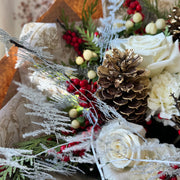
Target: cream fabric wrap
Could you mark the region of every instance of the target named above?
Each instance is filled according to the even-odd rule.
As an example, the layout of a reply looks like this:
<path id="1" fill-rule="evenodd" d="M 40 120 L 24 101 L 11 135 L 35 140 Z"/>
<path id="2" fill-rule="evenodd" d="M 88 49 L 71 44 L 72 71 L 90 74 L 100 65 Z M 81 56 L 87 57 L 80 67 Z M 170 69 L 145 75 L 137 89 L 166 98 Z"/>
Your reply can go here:
<path id="1" fill-rule="evenodd" d="M 25 99 L 21 97 L 21 96 L 18 92 L 0 111 L 0 146 L 7 147 L 11 147 L 15 143 L 23 140 L 22 135 L 26 132 L 30 131 L 37 127 L 31 124 L 32 117 L 26 116 L 25 114 L 27 111 L 25 107 L 24 108 L 24 103 L 27 103 Z M 43 52 L 47 53 L 54 54 L 54 61 L 58 62 L 62 60 L 68 63 L 68 59 L 75 57 L 75 52 L 71 49 L 65 47 L 65 42 L 61 39 L 62 29 L 55 24 L 34 23 L 30 23 L 25 25 L 20 36 L 21 38 L 31 32 L 31 34 L 27 41 L 31 46 L 36 47 L 34 46 L 41 47 L 46 47 Z M 27 64 L 19 68 L 22 83 L 29 86 L 33 86 L 30 81 L 28 72 L 27 71 Z"/>

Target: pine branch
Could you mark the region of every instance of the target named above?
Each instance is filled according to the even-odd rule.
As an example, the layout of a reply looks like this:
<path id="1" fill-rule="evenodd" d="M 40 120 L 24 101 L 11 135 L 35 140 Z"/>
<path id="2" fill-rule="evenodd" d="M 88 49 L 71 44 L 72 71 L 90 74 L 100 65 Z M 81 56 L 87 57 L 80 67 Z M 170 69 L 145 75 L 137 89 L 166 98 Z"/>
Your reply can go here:
<path id="1" fill-rule="evenodd" d="M 99 0 L 96 0 L 93 4 L 93 1 L 90 6 L 87 7 L 87 11 L 86 12 L 85 7 L 87 0 L 85 0 L 83 5 L 82 14 L 82 18 L 83 26 L 84 28 L 88 26 L 88 24 L 89 20 L 96 11 L 97 9 L 96 8 L 98 1 Z"/>
<path id="2" fill-rule="evenodd" d="M 147 0 L 142 0 L 144 7 L 151 13 L 155 15 L 156 15 L 157 18 L 162 18 L 167 19 L 167 16 L 169 12 L 165 10 L 162 12 L 159 10 L 158 4 L 158 0 L 155 0 L 155 1 L 154 5 L 151 1 Z"/>
<path id="3" fill-rule="evenodd" d="M 57 146 L 57 144 L 56 139 L 54 135 L 48 135 L 50 136 L 46 136 L 39 138 L 35 138 L 34 140 L 34 138 L 31 140 L 22 142 L 15 144 L 15 147 L 22 149 L 33 150 L 33 154 L 37 154 L 43 151 L 44 150 L 41 145 L 42 144 L 49 148 L 56 146 Z M 52 139 L 53 140 L 48 140 L 48 139 Z"/>
<path id="4" fill-rule="evenodd" d="M 94 42 L 93 43 L 94 38 L 94 34 L 92 31 L 90 34 L 89 30 L 85 31 L 85 29 L 81 29 L 80 27 L 76 27 L 78 31 L 81 35 L 81 37 L 82 37 L 85 42 L 86 40 L 85 44 L 87 47 L 89 49 L 97 53 L 98 55 L 100 50 L 99 48 L 99 46 L 98 48 Z"/>

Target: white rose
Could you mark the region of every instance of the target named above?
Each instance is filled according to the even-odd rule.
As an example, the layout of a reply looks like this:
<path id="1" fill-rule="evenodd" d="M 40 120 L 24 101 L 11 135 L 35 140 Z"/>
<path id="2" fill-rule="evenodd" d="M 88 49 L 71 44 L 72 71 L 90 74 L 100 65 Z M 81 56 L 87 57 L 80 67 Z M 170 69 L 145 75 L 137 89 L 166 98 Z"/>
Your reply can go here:
<path id="1" fill-rule="evenodd" d="M 142 65 L 148 68 L 151 72 L 151 77 L 160 73 L 165 69 L 172 73 L 180 72 L 180 65 L 179 56 L 180 58 L 179 49 L 179 44 L 177 40 L 174 44 L 171 37 L 173 36 L 164 37 L 166 36 L 162 33 L 156 35 L 132 36 L 126 39 L 115 39 L 112 43 L 112 48 L 117 48 L 123 51 L 126 49 L 134 49 L 135 53 L 139 54 L 140 55 L 145 59 L 142 63 Z"/>
<path id="2" fill-rule="evenodd" d="M 104 172 L 106 172 L 106 178 L 108 178 L 113 175 L 115 177 L 109 179 L 116 179 L 117 171 L 123 172 L 122 171 L 122 169 L 126 167 L 132 167 L 135 165 L 139 164 L 139 162 L 131 160 L 132 159 L 139 159 L 144 157 L 144 153 L 142 152 L 141 152 L 140 148 L 142 141 L 139 137 L 130 131 L 130 128 L 137 132 L 143 136 L 144 136 L 145 132 L 145 131 L 142 126 L 130 123 L 127 123 L 131 126 L 130 127 L 119 125 L 119 122 L 115 121 L 104 127 L 102 129 L 96 142 L 97 153 L 98 153 L 101 163 L 104 164 L 108 162 L 110 162 L 108 165 L 104 166 Z M 123 160 L 121 159 L 126 159 L 127 158 L 130 160 Z"/>

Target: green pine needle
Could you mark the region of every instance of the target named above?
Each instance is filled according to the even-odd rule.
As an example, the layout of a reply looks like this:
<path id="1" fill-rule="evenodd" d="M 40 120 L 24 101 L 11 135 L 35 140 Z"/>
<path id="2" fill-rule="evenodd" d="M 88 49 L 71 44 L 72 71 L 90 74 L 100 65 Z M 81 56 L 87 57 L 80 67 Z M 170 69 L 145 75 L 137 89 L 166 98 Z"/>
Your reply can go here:
<path id="1" fill-rule="evenodd" d="M 89 30 L 85 31 L 85 29 L 78 27 L 76 27 L 77 29 L 84 41 L 86 41 L 85 44 L 87 48 L 87 49 L 91 50 L 96 53 L 99 54 L 100 49 L 96 45 L 93 41 L 94 37 L 94 33 L 92 31 L 90 34 Z"/>
<path id="2" fill-rule="evenodd" d="M 95 0 L 94 4 L 93 1 L 90 6 L 87 7 L 87 11 L 86 12 L 85 7 L 87 0 L 85 0 L 83 5 L 82 14 L 82 18 L 83 26 L 84 28 L 88 26 L 89 19 L 93 17 L 92 16 L 96 11 L 97 9 L 96 8 L 98 1 L 99 0 Z"/>
<path id="3" fill-rule="evenodd" d="M 142 2 L 143 2 L 146 9 L 153 14 L 156 15 L 157 18 L 160 18 L 167 19 L 167 14 L 168 16 L 169 12 L 165 10 L 163 12 L 159 10 L 158 5 L 158 0 L 155 0 L 155 3 L 152 3 L 148 0 L 142 0 Z"/>
<path id="4" fill-rule="evenodd" d="M 33 154 L 37 154 L 43 151 L 45 150 L 41 147 L 40 143 L 41 144 L 42 144 L 49 148 L 53 147 L 57 145 L 57 142 L 52 140 L 52 141 L 46 139 L 50 138 L 55 139 L 55 136 L 53 135 L 49 135 L 51 136 L 46 136 L 39 138 L 36 139 L 36 138 L 33 139 L 28 141 L 22 142 L 15 144 L 15 147 L 22 149 L 31 150 L 33 150 Z"/>

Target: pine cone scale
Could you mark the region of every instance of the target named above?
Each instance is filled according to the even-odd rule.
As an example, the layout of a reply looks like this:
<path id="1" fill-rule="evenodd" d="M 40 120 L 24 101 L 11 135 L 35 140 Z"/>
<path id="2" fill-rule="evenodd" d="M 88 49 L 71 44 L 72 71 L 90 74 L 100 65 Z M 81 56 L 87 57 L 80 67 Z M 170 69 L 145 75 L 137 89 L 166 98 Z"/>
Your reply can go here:
<path id="1" fill-rule="evenodd" d="M 97 95 L 100 99 L 104 101 L 109 105 L 115 108 L 123 117 L 132 122 L 137 122 L 135 123 L 141 122 L 145 115 L 147 107 L 147 100 L 148 94 L 149 80 L 148 75 L 149 75 L 148 71 L 138 66 L 143 60 L 143 58 L 137 54 L 135 54 L 133 50 L 127 50 L 124 52 L 122 52 L 117 49 L 113 49 L 113 56 L 107 54 L 103 63 L 102 66 L 98 67 L 98 74 L 99 78 L 98 83 L 101 88 L 98 92 Z"/>

